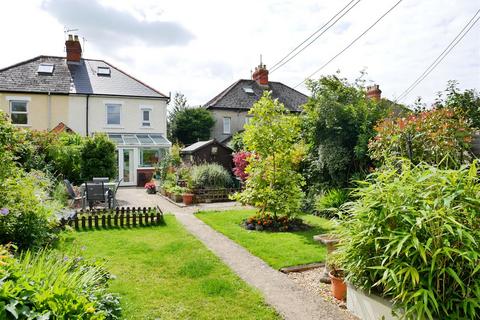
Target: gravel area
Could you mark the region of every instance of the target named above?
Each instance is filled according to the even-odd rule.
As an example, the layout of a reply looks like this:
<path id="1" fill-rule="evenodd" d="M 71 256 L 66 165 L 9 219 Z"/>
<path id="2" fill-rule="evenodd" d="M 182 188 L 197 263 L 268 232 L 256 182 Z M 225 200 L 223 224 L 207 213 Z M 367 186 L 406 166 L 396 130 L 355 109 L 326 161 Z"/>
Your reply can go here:
<path id="1" fill-rule="evenodd" d="M 346 302 L 335 299 L 331 294 L 331 285 L 320 282 L 321 277 L 323 272 L 323 268 L 317 268 L 299 272 L 291 272 L 287 274 L 288 277 L 306 290 L 312 293 L 319 295 L 330 304 L 338 308 L 347 315 L 350 319 L 355 320 L 359 319 L 347 310 L 346 309 Z"/>

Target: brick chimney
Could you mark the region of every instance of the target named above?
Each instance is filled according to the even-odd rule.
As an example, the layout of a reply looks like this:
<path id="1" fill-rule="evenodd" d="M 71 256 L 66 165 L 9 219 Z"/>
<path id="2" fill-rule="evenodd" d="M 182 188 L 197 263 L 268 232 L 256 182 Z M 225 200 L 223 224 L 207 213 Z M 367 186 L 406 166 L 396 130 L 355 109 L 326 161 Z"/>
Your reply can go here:
<path id="1" fill-rule="evenodd" d="M 82 50 L 78 37 L 78 35 L 70 35 L 72 34 L 68 35 L 68 39 L 65 43 L 66 49 L 66 55 L 67 63 L 79 63 L 82 55 Z"/>
<path id="2" fill-rule="evenodd" d="M 269 72 L 266 68 L 266 65 L 261 63 L 260 64 L 260 65 L 255 68 L 255 70 L 252 75 L 252 80 L 254 80 L 261 86 L 268 86 L 268 76 Z"/>
<path id="3" fill-rule="evenodd" d="M 367 86 L 367 91 L 366 93 L 367 97 L 373 100 L 377 101 L 381 99 L 381 95 L 382 91 L 379 89 L 379 85 L 375 84 L 371 86 Z"/>

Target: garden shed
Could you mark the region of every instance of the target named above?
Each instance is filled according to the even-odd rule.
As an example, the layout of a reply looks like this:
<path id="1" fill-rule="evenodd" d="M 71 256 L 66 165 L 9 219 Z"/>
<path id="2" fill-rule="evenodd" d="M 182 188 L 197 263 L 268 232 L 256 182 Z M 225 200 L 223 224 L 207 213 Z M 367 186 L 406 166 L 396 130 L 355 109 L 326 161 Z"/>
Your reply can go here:
<path id="1" fill-rule="evenodd" d="M 229 172 L 231 172 L 233 163 L 232 158 L 232 154 L 233 150 L 214 139 L 206 141 L 200 141 L 182 149 L 181 152 L 181 156 L 184 163 L 192 164 L 211 163 L 217 163 L 223 166 Z"/>

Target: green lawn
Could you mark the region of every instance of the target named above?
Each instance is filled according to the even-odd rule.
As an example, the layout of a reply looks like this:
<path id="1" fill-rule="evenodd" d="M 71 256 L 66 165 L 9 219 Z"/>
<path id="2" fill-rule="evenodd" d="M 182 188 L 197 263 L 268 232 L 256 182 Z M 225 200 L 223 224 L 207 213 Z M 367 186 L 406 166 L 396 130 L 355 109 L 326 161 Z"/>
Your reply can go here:
<path id="1" fill-rule="evenodd" d="M 254 214 L 255 210 L 233 210 L 231 211 L 222 211 L 200 212 L 196 216 L 215 229 L 244 247 L 252 253 L 262 259 L 274 268 L 278 269 L 282 267 L 291 266 L 315 262 L 323 262 L 325 259 L 326 251 L 325 247 L 313 241 L 313 236 L 319 234 L 324 233 L 333 228 L 332 222 L 326 219 L 310 215 L 304 215 L 300 217 L 307 223 L 313 227 L 307 231 L 291 232 L 277 232 L 251 231 L 247 230 L 240 225 L 243 220 Z"/>
<path id="2" fill-rule="evenodd" d="M 116 276 L 111 285 L 111 291 L 120 293 L 124 319 L 279 319 L 274 310 L 265 304 L 260 294 L 241 280 L 212 253 L 182 227 L 170 214 L 164 218 L 167 225 L 132 229 L 118 229 L 72 233 L 61 245 L 59 249 L 72 255 L 80 253 L 83 257 L 105 260 L 106 267 Z"/>

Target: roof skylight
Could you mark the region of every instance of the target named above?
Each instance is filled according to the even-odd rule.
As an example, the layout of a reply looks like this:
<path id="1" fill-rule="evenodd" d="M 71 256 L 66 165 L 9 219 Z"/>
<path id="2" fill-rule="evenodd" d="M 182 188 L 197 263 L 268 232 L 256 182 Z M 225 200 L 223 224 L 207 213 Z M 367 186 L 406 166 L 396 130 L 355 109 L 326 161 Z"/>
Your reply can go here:
<path id="1" fill-rule="evenodd" d="M 243 87 L 244 92 L 251 94 L 255 93 L 254 92 L 252 88 L 253 87 Z"/>
<path id="2" fill-rule="evenodd" d="M 109 76 L 111 75 L 111 71 L 109 67 L 98 67 L 97 71 L 97 75 L 102 76 Z"/>
<path id="3" fill-rule="evenodd" d="M 40 74 L 53 74 L 54 66 L 54 64 L 48 63 L 41 63 L 38 67 L 38 71 L 36 71 Z"/>

